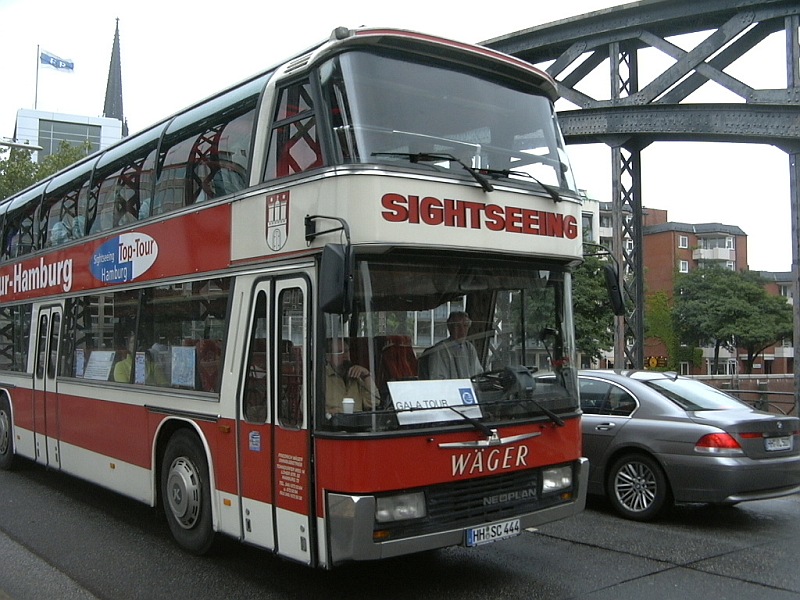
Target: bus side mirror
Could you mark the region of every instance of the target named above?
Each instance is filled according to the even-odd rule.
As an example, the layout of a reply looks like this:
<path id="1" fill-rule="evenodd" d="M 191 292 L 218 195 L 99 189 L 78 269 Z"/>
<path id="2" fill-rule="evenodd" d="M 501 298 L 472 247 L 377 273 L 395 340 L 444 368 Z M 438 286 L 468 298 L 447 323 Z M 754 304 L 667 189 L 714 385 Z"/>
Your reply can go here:
<path id="1" fill-rule="evenodd" d="M 352 312 L 353 290 L 353 276 L 352 253 L 349 245 L 333 244 L 327 244 L 323 250 L 321 261 L 319 287 L 320 308 L 324 312 L 343 315 L 347 315 Z"/>
<path id="2" fill-rule="evenodd" d="M 612 264 L 605 264 L 603 268 L 606 286 L 609 298 L 614 315 L 619 316 L 625 315 L 626 311 L 619 284 L 618 275 L 617 271 Z"/>

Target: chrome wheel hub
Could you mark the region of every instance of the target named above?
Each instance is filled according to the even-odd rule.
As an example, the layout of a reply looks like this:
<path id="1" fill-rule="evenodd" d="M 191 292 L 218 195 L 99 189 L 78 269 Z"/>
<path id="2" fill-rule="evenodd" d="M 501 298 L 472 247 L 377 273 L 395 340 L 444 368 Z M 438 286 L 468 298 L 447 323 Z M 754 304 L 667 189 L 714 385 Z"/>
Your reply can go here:
<path id="1" fill-rule="evenodd" d="M 201 506 L 201 487 L 197 471 L 193 464 L 183 456 L 174 460 L 169 471 L 166 489 L 167 499 L 170 510 L 178 523 L 185 529 L 190 529 L 196 524 L 199 518 Z"/>
<path id="2" fill-rule="evenodd" d="M 0 455 L 6 454 L 10 448 L 10 420 L 7 411 L 0 411 Z"/>
<path id="3" fill-rule="evenodd" d="M 615 494 L 622 505 L 630 511 L 639 512 L 646 510 L 653 504 L 657 493 L 657 486 L 654 474 L 646 465 L 639 463 L 628 463 L 621 468 L 615 477 Z"/>

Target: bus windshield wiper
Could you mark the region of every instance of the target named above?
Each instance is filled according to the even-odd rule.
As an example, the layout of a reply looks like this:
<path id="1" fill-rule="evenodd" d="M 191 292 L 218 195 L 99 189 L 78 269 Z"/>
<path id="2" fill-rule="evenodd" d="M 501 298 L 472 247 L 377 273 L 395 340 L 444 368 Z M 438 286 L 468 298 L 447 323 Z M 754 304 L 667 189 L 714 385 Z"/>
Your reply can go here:
<path id="1" fill-rule="evenodd" d="M 446 408 L 450 409 L 461 417 L 469 423 L 478 431 L 482 433 L 487 436 L 487 439 L 495 436 L 496 434 L 493 430 L 484 424 L 470 417 L 459 411 L 454 407 L 448 405 Z"/>
<path id="2" fill-rule="evenodd" d="M 556 426 L 560 427 L 564 427 L 565 423 L 558 414 L 549 409 L 536 400 L 532 398 L 527 398 L 523 400 L 519 400 L 519 402 L 528 402 L 532 403 L 546 415 Z"/>
<path id="3" fill-rule="evenodd" d="M 480 174 L 486 174 L 495 177 L 508 177 L 513 176 L 529 178 L 542 187 L 555 202 L 560 202 L 562 199 L 555 188 L 538 180 L 537 178 L 526 172 L 507 169 L 498 169 L 482 168 L 478 170 Z"/>
<path id="4" fill-rule="evenodd" d="M 427 153 L 423 152 L 417 153 L 389 152 L 373 152 L 370 156 L 379 157 L 398 157 L 407 158 L 411 163 L 430 162 L 436 162 L 445 160 L 458 163 L 479 183 L 485 192 L 492 192 L 494 189 L 491 183 L 479 172 L 451 154 L 445 153 Z"/>
<path id="5" fill-rule="evenodd" d="M 448 406 L 432 408 L 413 407 L 397 409 L 397 412 L 412 412 L 436 410 L 440 408 L 446 408 L 456 413 L 461 418 L 469 423 L 473 428 L 487 436 L 488 439 L 495 437 L 496 433 L 486 425 L 461 412 L 454 407 L 448 405 Z"/>

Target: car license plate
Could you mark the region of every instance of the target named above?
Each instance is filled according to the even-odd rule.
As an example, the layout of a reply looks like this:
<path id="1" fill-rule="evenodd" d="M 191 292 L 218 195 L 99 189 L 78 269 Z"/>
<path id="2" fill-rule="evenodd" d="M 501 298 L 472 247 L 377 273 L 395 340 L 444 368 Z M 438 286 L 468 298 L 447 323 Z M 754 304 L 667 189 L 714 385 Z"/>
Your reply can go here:
<path id="1" fill-rule="evenodd" d="M 520 520 L 518 519 L 506 521 L 469 529 L 466 532 L 466 545 L 472 547 L 516 536 L 521 533 Z"/>
<path id="2" fill-rule="evenodd" d="M 782 436 L 780 437 L 769 437 L 764 439 L 766 451 L 772 451 L 791 450 L 793 447 L 793 436 Z"/>

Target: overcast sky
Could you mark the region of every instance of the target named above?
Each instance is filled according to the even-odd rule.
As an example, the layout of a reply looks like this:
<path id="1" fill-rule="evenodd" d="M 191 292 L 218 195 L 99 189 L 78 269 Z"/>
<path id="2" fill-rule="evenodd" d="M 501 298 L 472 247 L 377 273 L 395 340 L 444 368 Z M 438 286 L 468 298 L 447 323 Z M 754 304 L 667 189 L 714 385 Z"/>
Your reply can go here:
<path id="1" fill-rule="evenodd" d="M 135 2 L 82 0 L 0 0 L 1 41 L 0 60 L 0 138 L 12 137 L 17 109 L 37 107 L 42 110 L 99 117 L 102 112 L 116 18 L 120 24 L 124 112 L 133 133 L 192 103 L 275 64 L 329 36 L 334 27 L 383 26 L 404 28 L 475 43 L 505 34 L 625 3 L 620 0 L 563 0 L 559 2 L 499 0 L 490 3 L 405 0 L 401 3 L 347 0 L 336 2 L 278 3 L 243 0 L 139 0 Z M 788 155 L 774 147 L 742 144 L 657 143 L 642 151 L 643 206 L 668 209 L 670 220 L 685 222 L 718 222 L 741 227 L 748 236 L 749 267 L 756 270 L 787 271 L 791 270 L 791 244 Z M 756 88 L 786 88 L 784 44 L 782 33 L 767 40 L 754 60 L 733 65 L 730 73 Z M 568 147 L 579 186 L 601 201 L 611 200 L 611 152 L 603 145 Z M 39 71 L 37 96 L 37 47 L 74 62 L 74 73 L 62 73 L 43 66 Z M 711 83 L 697 92 L 696 101 L 739 102 Z M 659 73 L 667 59 L 652 52 L 640 57 L 640 69 Z M 689 38 L 678 43 L 689 51 L 701 38 Z M 596 85 L 607 87 L 606 70 L 600 69 Z M 588 92 L 599 98 L 608 98 L 607 88 Z M 561 101 L 559 110 L 575 108 Z"/>

